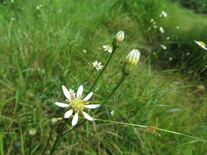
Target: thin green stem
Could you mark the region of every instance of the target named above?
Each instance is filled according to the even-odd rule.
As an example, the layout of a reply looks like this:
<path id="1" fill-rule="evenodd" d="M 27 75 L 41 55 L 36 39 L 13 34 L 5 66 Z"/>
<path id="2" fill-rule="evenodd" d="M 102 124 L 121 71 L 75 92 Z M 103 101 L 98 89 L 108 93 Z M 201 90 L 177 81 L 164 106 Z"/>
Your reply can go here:
<path id="1" fill-rule="evenodd" d="M 120 86 L 122 84 L 126 77 L 126 75 L 122 74 L 122 77 L 119 82 L 110 94 L 104 101 L 101 105 L 95 112 L 95 114 L 97 114 L 105 103 L 108 101 L 115 92 Z"/>
<path id="2" fill-rule="evenodd" d="M 47 143 L 42 154 L 43 155 L 44 155 L 45 151 L 46 151 L 49 144 L 49 142 L 51 138 L 53 131 L 54 127 L 51 127 L 50 133 L 48 138 Z"/>
<path id="3" fill-rule="evenodd" d="M 97 82 L 107 67 L 111 59 L 117 48 L 118 47 L 113 47 L 113 50 L 106 64 L 103 69 L 102 69 L 100 73 L 94 82 L 89 91 L 90 92 L 91 92 Z"/>
<path id="4" fill-rule="evenodd" d="M 58 136 L 57 136 L 52 148 L 50 152 L 50 155 L 52 155 L 56 148 L 57 142 L 58 144 L 59 138 L 60 138 L 65 126 L 67 122 L 67 121 L 66 119 L 59 133 L 58 132 Z"/>
<path id="5" fill-rule="evenodd" d="M 99 121 L 111 123 L 125 125 L 129 126 L 133 126 L 147 129 L 152 129 L 152 131 L 158 130 L 161 131 L 169 133 L 183 136 L 194 139 L 207 143 L 207 140 L 201 139 L 200 138 L 185 134 L 169 130 L 164 129 L 151 126 L 148 126 L 135 124 L 120 122 L 108 120 L 99 119 L 95 119 L 93 120 Z"/>
<path id="6" fill-rule="evenodd" d="M 31 155 L 32 149 L 32 137 L 30 137 L 29 140 L 29 155 Z"/>

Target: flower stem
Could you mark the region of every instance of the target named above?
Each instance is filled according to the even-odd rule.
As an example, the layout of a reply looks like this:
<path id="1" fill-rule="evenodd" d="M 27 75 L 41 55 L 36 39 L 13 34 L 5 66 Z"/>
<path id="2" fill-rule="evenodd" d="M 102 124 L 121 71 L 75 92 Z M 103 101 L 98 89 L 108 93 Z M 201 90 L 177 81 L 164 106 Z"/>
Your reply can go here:
<path id="1" fill-rule="evenodd" d="M 50 152 L 50 155 L 52 155 L 56 148 L 56 146 L 60 138 L 65 126 L 67 122 L 67 121 L 66 119 L 59 133 L 58 132 L 58 136 L 57 136 L 52 148 Z"/>
<path id="2" fill-rule="evenodd" d="M 95 114 L 99 112 L 102 107 L 111 97 L 119 87 L 123 82 L 125 79 L 127 75 L 123 74 L 122 73 L 122 77 L 119 82 L 110 94 L 104 101 L 101 105 L 95 112 Z"/>
<path id="3" fill-rule="evenodd" d="M 29 140 L 29 155 L 31 155 L 32 147 L 32 137 L 30 137 Z"/>
<path id="4" fill-rule="evenodd" d="M 111 59 L 117 48 L 117 46 L 116 48 L 114 45 L 113 50 L 106 64 L 103 69 L 102 69 L 100 73 L 91 87 L 89 91 L 90 92 L 91 92 L 97 82 L 107 67 Z"/>
<path id="5" fill-rule="evenodd" d="M 44 155 L 45 151 L 46 151 L 49 144 L 49 142 L 51 138 L 53 131 L 54 127 L 51 127 L 50 133 L 48 138 L 47 143 L 42 154 L 43 155 Z"/>

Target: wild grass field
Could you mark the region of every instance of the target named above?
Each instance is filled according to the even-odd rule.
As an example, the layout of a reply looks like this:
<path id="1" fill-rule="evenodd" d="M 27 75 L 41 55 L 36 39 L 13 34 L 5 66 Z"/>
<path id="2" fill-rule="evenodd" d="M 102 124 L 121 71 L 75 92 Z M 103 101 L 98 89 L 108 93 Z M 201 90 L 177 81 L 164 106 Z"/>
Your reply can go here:
<path id="1" fill-rule="evenodd" d="M 56 154 L 60 155 L 71 154 L 168 154 L 202 155 L 207 153 L 207 106 L 206 101 L 207 51 L 195 43 L 194 40 L 207 42 L 207 14 L 196 13 L 182 6 L 178 3 L 166 0 L 89 0 L 39 0 L 35 1 L 27 0 L 0 1 L 0 136 L 0 155 Z M 77 125 L 72 127 L 71 122 L 75 116 L 54 122 L 55 118 L 63 118 L 67 109 L 58 107 L 55 103 L 60 102 L 66 103 L 62 89 L 62 85 L 76 92 L 81 84 L 84 88 L 83 95 L 84 97 L 92 91 L 94 94 L 90 100 L 90 104 L 104 104 L 100 107 L 86 112 L 96 120 L 92 121 L 85 121 L 84 117 L 80 115 Z M 134 49 L 138 49 L 141 54 L 139 61 L 119 86 L 128 53 Z M 110 53 L 104 50 L 103 46 L 108 45 L 112 46 L 115 36 L 120 31 L 124 32 L 124 38 L 115 52 Z M 100 61 L 104 68 L 97 70 L 92 66 L 94 61 Z M 103 73 L 95 84 L 94 83 L 103 70 Z M 161 15 L 163 11 L 167 13 L 167 17 Z"/>

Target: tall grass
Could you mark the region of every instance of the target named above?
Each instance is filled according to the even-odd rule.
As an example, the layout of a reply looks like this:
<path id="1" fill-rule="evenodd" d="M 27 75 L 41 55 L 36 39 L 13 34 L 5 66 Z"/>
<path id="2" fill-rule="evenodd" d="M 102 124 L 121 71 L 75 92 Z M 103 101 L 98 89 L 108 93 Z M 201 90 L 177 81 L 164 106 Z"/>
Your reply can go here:
<path id="1" fill-rule="evenodd" d="M 198 81 L 191 81 L 186 77 L 176 72 L 177 65 L 182 63 L 183 70 L 189 67 L 193 68 L 192 72 L 200 73 L 207 60 L 203 55 L 204 51 L 194 44 L 193 40 L 201 40 L 206 41 L 206 28 L 205 16 L 195 14 L 178 6 L 163 0 L 135 1 L 108 0 L 104 1 L 98 0 L 87 1 L 81 0 L 77 1 L 67 0 L 47 1 L 6 1 L 0 5 L 0 60 L 1 64 L 0 71 L 0 94 L 1 99 L 0 110 L 0 150 L 1 154 L 11 154 L 15 153 L 24 154 L 29 154 L 29 137 L 28 132 L 31 127 L 37 129 L 37 135 L 33 137 L 32 154 L 40 154 L 45 144 L 50 131 L 50 120 L 54 117 L 62 117 L 65 111 L 56 107 L 53 102 L 64 100 L 60 90 L 62 84 L 76 90 L 79 85 L 83 84 L 87 92 L 97 76 L 99 72 L 93 72 L 91 61 L 98 60 L 105 64 L 109 54 L 103 51 L 102 46 L 112 42 L 114 34 L 119 30 L 124 30 L 126 34 L 125 41 L 118 51 L 95 89 L 95 98 L 94 103 L 102 102 L 104 96 L 110 93 L 115 85 L 117 80 L 120 76 L 120 69 L 123 61 L 128 52 L 134 48 L 139 48 L 142 54 L 141 62 L 135 71 L 109 101 L 102 111 L 94 117 L 105 119 L 159 127 L 192 135 L 200 138 L 207 139 L 205 122 L 206 116 L 206 91 Z M 61 154 L 160 154 L 180 154 L 184 153 L 189 154 L 197 153 L 202 154 L 206 152 L 206 144 L 191 139 L 165 133 L 156 132 L 152 133 L 147 130 L 95 121 L 94 123 L 88 122 L 83 126 L 66 136 L 56 153 Z M 158 31 L 148 32 L 151 18 L 158 18 L 163 9 L 170 15 L 158 23 L 166 29 L 165 36 L 160 36 Z M 171 40 L 166 42 L 168 52 L 165 56 L 159 47 L 161 43 L 165 43 L 166 36 L 170 36 Z M 167 65 L 163 71 L 154 69 L 158 60 L 163 64 Z M 190 57 L 182 58 L 182 51 L 191 53 Z M 150 54 L 159 51 L 156 59 Z M 172 54 L 173 64 L 168 59 Z M 114 116 L 110 113 L 114 109 Z M 72 128 L 68 124 L 66 129 Z M 59 128 L 57 126 L 55 136 Z M 52 143 L 48 143 L 51 149 Z M 175 28 L 179 25 L 180 29 Z M 203 59 L 194 59 L 199 57 Z M 36 8 L 41 5 L 40 9 Z"/>

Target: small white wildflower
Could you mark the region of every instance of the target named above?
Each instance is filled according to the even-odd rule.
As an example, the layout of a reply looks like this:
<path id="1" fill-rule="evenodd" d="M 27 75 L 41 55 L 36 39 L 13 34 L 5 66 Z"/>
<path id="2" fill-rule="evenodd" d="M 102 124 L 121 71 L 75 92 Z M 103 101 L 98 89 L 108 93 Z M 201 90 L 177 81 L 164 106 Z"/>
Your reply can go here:
<path id="1" fill-rule="evenodd" d="M 163 10 L 160 16 L 161 17 L 167 17 L 168 16 L 166 12 L 164 11 Z"/>
<path id="2" fill-rule="evenodd" d="M 83 53 L 87 53 L 87 50 L 83 49 Z"/>
<path id="3" fill-rule="evenodd" d="M 113 109 L 110 113 L 111 115 L 112 116 L 113 116 L 115 112 Z"/>
<path id="4" fill-rule="evenodd" d="M 103 45 L 104 51 L 111 53 L 112 53 L 113 50 L 111 46 L 107 45 Z"/>
<path id="5" fill-rule="evenodd" d="M 151 24 L 156 25 L 156 21 L 155 21 Z"/>
<path id="6" fill-rule="evenodd" d="M 168 48 L 164 45 L 162 44 L 160 46 L 165 50 Z"/>
<path id="7" fill-rule="evenodd" d="M 191 54 L 188 52 L 185 54 L 188 56 Z"/>
<path id="8" fill-rule="evenodd" d="M 101 65 L 101 62 L 95 61 L 93 62 L 92 63 L 93 67 L 97 69 L 95 70 L 101 70 L 104 66 Z"/>
<path id="9" fill-rule="evenodd" d="M 151 27 L 149 27 L 148 30 L 151 30 Z"/>
<path id="10" fill-rule="evenodd" d="M 11 3 L 14 3 L 14 0 L 11 0 Z"/>
<path id="11" fill-rule="evenodd" d="M 157 27 L 157 25 L 152 26 L 154 27 L 155 30 Z"/>
<path id="12" fill-rule="evenodd" d="M 166 37 L 167 40 L 171 39 L 169 38 L 171 37 Z"/>
<path id="13" fill-rule="evenodd" d="M 197 44 L 204 49 L 207 50 L 206 44 L 202 41 L 197 41 L 195 40 L 196 45 Z"/>
<path id="14" fill-rule="evenodd" d="M 38 10 L 40 10 L 42 7 L 41 3 L 40 5 L 35 8 Z"/>
<path id="15" fill-rule="evenodd" d="M 176 26 L 176 29 L 180 29 L 180 27 L 178 26 Z"/>
<path id="16" fill-rule="evenodd" d="M 159 29 L 161 33 L 164 33 L 165 32 L 163 27 L 160 27 Z"/>
<path id="17" fill-rule="evenodd" d="M 150 22 L 154 22 L 154 21 L 153 17 L 150 21 Z"/>
<path id="18" fill-rule="evenodd" d="M 172 61 L 174 59 L 171 57 L 170 56 L 169 61 Z"/>
<path id="19" fill-rule="evenodd" d="M 67 99 L 68 104 L 64 103 L 56 102 L 55 104 L 60 107 L 66 108 L 70 108 L 70 110 L 69 110 L 64 114 L 64 118 L 68 118 L 72 116 L 73 112 L 74 114 L 72 121 L 72 126 L 75 126 L 77 124 L 78 120 L 79 113 L 80 114 L 82 114 L 87 120 L 92 121 L 93 121 L 93 118 L 85 112 L 83 111 L 86 109 L 92 109 L 96 108 L 100 106 L 100 104 L 87 104 L 89 103 L 88 100 L 92 97 L 93 93 L 91 91 L 84 99 L 82 95 L 83 93 L 83 87 L 84 86 L 80 85 L 77 92 L 75 96 L 71 96 L 71 95 L 67 88 L 63 85 L 62 84 L 62 89 L 64 94 Z"/>

